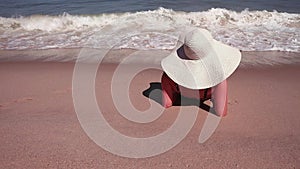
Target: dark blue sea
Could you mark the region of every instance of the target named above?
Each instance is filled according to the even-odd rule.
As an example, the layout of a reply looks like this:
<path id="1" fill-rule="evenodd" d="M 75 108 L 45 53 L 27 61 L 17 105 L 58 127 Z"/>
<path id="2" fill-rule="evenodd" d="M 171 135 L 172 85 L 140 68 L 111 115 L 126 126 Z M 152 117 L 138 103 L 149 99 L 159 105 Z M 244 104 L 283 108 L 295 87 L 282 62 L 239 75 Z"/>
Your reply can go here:
<path id="1" fill-rule="evenodd" d="M 230 10 L 241 11 L 245 9 L 254 10 L 264 10 L 271 11 L 275 10 L 279 12 L 300 13 L 300 0 L 161 0 L 163 1 L 155 0 L 1 0 L 0 5 L 1 10 L 0 12 L 0 16 L 6 17 L 17 16 L 25 16 L 38 14 L 43 15 L 58 15 L 66 12 L 73 15 L 92 14 L 111 13 L 134 12 L 139 11 L 154 10 L 161 7 L 178 11 L 192 12 L 205 11 L 214 8 L 225 8 Z"/>

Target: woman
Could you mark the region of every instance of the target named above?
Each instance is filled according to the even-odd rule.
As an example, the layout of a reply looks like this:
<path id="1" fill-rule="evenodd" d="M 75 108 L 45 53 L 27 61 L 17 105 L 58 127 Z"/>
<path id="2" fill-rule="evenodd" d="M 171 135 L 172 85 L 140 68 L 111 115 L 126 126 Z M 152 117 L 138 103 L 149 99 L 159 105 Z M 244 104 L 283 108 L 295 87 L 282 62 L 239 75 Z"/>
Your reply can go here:
<path id="1" fill-rule="evenodd" d="M 198 99 L 201 103 L 206 100 L 211 99 L 213 105 L 212 109 L 215 114 L 219 116 L 225 116 L 227 113 L 227 83 L 226 79 L 230 76 L 239 65 L 241 58 L 241 54 L 238 49 L 231 47 L 213 39 L 210 33 L 204 29 L 194 29 L 183 36 L 183 39 L 179 40 L 179 43 L 184 42 L 179 48 L 175 50 L 168 56 L 162 60 L 161 64 L 164 71 L 162 78 L 162 94 L 163 106 L 167 108 L 179 104 L 181 96 Z"/>

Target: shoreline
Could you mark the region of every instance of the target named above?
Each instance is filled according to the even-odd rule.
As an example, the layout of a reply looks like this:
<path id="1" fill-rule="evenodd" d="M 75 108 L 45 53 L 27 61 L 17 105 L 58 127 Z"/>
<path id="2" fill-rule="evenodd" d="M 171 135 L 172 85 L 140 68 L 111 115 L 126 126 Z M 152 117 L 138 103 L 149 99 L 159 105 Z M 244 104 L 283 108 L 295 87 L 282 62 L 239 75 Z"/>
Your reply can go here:
<path id="1" fill-rule="evenodd" d="M 54 49 L 32 50 L 0 50 L 0 62 L 45 62 L 69 62 L 74 63 L 78 59 L 80 55 L 84 55 L 80 60 L 81 62 L 94 63 L 98 61 L 99 56 L 103 57 L 103 58 L 102 63 L 111 63 L 116 64 L 121 62 L 125 58 L 132 54 L 135 55 L 140 55 L 134 59 L 138 63 L 160 64 L 160 60 L 169 54 L 170 54 L 171 50 L 147 50 L 125 49 L 115 49 L 111 50 L 105 49 L 81 48 L 72 48 L 70 49 Z M 300 64 L 300 53 L 293 52 L 273 51 L 242 51 L 241 67 L 262 67 L 286 65 L 296 65 Z M 102 55 L 102 53 L 107 53 L 103 56 Z"/>
<path id="2" fill-rule="evenodd" d="M 99 147 L 88 137 L 81 127 L 74 110 L 72 96 L 72 78 L 74 63 L 36 62 L 0 62 L 0 73 L 1 81 L 0 94 L 0 143 L 0 150 L 3 154 L 0 158 L 0 165 L 4 168 L 123 168 L 232 168 L 299 168 L 299 143 L 300 137 L 299 113 L 300 107 L 300 79 L 293 76 L 300 73 L 299 65 L 288 65 L 247 68 L 240 67 L 228 80 L 229 91 L 228 115 L 223 119 L 215 132 L 209 140 L 202 145 L 197 142 L 198 137 L 207 113 L 199 108 L 198 116 L 195 125 L 184 140 L 170 151 L 160 155 L 144 159 L 130 159 L 113 155 Z M 154 122 L 142 125 L 130 122 L 122 117 L 114 107 L 110 92 L 110 81 L 117 64 L 102 64 L 96 78 L 96 94 L 98 103 L 107 121 L 121 133 L 136 137 L 144 137 L 156 135 L 165 130 L 173 123 L 179 111 L 179 107 L 173 107 L 165 110 L 164 114 Z M 141 111 L 147 109 L 153 101 L 142 95 L 143 91 L 149 88 L 151 82 L 160 82 L 161 70 L 147 70 L 139 73 L 133 80 L 130 89 L 130 98 L 134 106 Z"/>

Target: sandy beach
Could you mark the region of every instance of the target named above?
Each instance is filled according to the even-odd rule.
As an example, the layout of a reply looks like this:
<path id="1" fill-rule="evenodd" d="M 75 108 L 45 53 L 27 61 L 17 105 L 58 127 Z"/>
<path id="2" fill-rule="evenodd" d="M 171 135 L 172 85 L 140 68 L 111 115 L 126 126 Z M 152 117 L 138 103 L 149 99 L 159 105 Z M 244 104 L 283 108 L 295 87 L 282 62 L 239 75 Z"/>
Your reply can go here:
<path id="1" fill-rule="evenodd" d="M 0 65 L 0 77 L 1 81 L 0 90 L 0 168 L 81 168 L 120 168 L 124 169 L 135 168 L 176 168 L 180 169 L 187 168 L 197 169 L 202 168 L 289 168 L 294 169 L 300 167 L 300 125 L 299 121 L 300 113 L 300 69 L 299 65 L 288 65 L 245 67 L 239 67 L 235 73 L 228 79 L 229 91 L 228 115 L 223 118 L 216 131 L 208 141 L 202 144 L 198 144 L 198 137 L 205 118 L 208 113 L 200 109 L 195 125 L 184 140 L 174 148 L 167 152 L 157 156 L 141 159 L 133 159 L 116 156 L 104 150 L 93 142 L 82 129 L 75 113 L 72 97 L 72 79 L 74 63 L 42 62 L 35 61 L 25 62 L 14 62 L 2 61 Z M 168 108 L 161 117 L 155 121 L 148 124 L 138 124 L 125 120 L 117 111 L 113 104 L 110 91 L 112 74 L 118 65 L 106 63 L 98 70 L 96 81 L 96 94 L 98 103 L 106 119 L 111 125 L 122 133 L 136 137 L 146 137 L 158 134 L 168 128 L 174 121 L 179 111 L 179 107 Z M 159 83 L 162 71 L 152 69 L 138 73 L 132 82 L 129 93 L 132 104 L 141 110 L 147 110 L 150 100 L 141 93 L 149 88 L 151 83 Z"/>

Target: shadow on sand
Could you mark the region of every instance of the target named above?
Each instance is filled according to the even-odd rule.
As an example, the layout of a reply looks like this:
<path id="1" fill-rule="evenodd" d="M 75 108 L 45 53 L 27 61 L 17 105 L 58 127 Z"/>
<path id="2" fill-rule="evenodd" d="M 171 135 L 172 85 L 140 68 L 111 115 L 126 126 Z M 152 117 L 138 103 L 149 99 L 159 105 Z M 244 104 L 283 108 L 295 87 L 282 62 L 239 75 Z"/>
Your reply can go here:
<path id="1" fill-rule="evenodd" d="M 143 90 L 143 95 L 148 98 L 149 98 L 158 103 L 161 105 L 162 105 L 162 92 L 161 83 L 159 82 L 151 82 L 150 85 L 150 87 L 144 91 Z M 215 114 L 214 110 L 208 105 L 204 103 L 207 100 L 202 101 L 202 100 L 190 98 L 182 96 L 181 95 L 181 100 L 173 106 L 196 106 L 204 110 L 213 114 Z"/>

